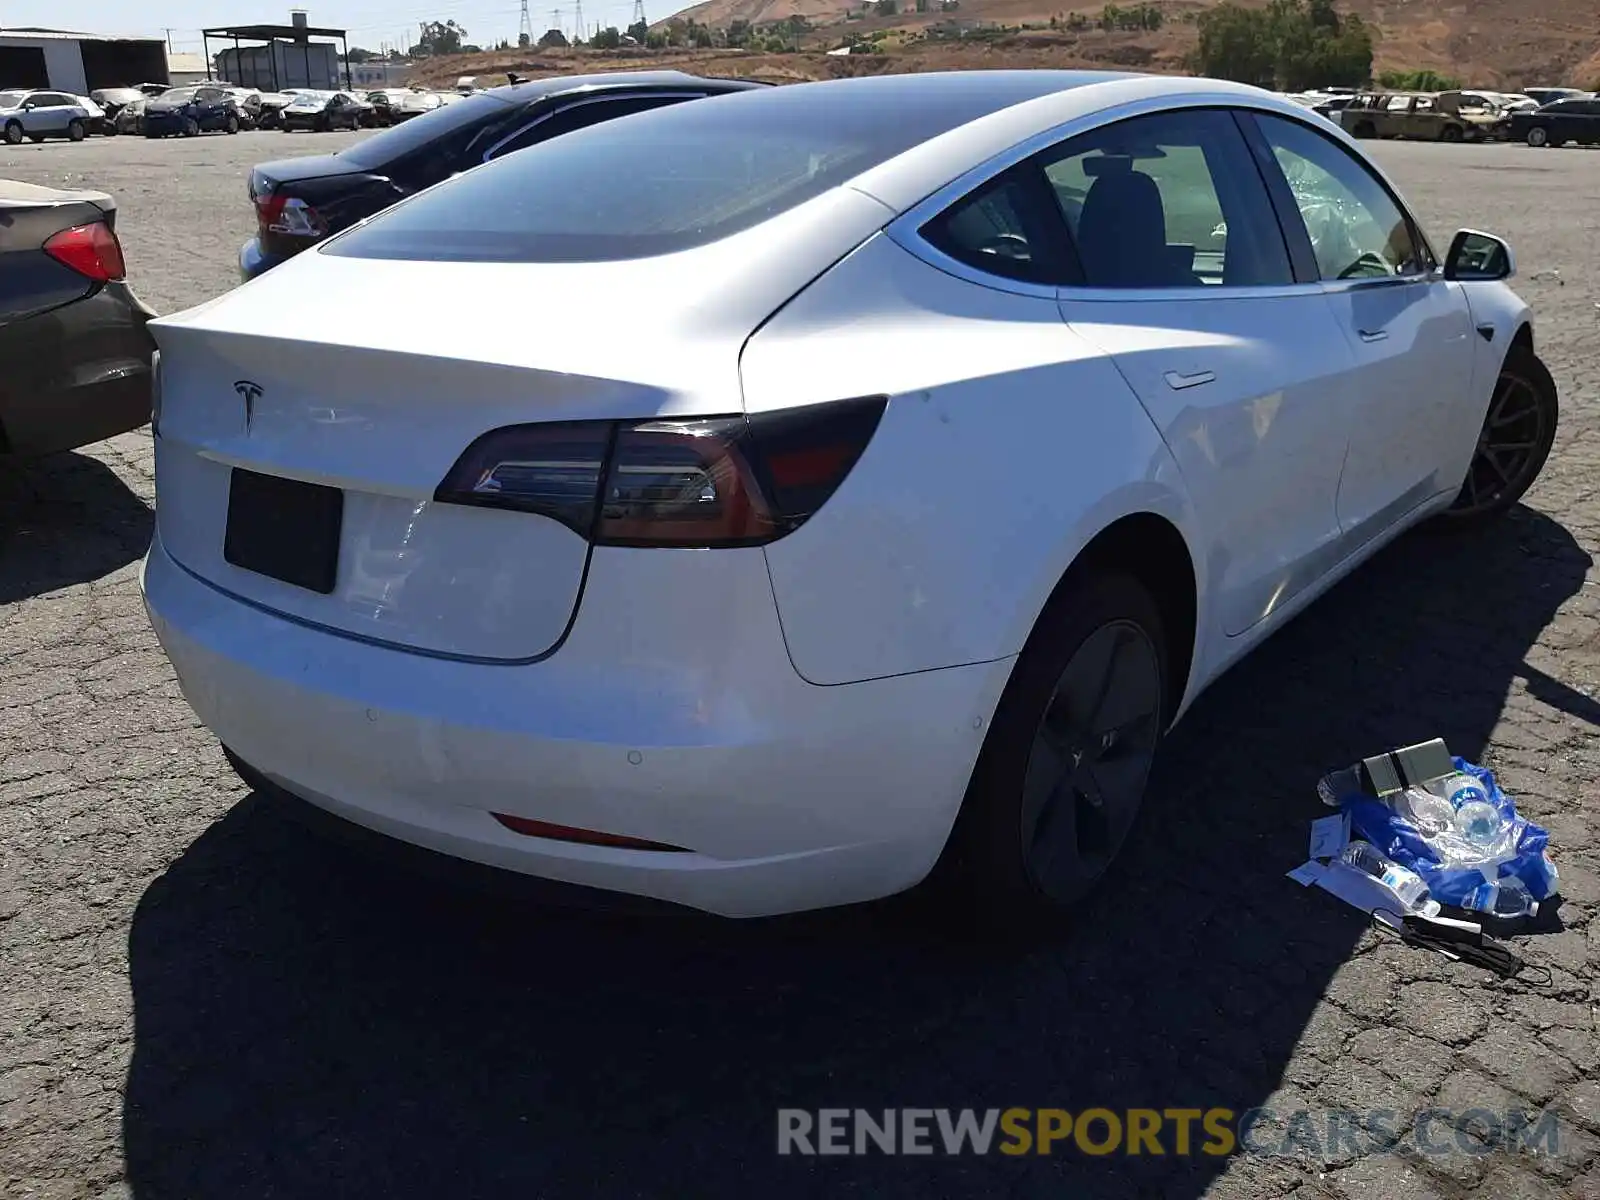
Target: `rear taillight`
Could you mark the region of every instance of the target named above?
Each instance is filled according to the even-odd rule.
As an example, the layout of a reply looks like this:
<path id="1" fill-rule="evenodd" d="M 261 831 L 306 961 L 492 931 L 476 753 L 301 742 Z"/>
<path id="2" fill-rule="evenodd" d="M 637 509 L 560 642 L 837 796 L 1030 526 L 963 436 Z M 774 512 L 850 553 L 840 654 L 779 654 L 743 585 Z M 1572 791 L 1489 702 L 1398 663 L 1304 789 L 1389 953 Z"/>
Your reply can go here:
<path id="1" fill-rule="evenodd" d="M 479 437 L 457 461 L 437 490 L 435 500 L 535 513 L 557 520 L 598 545 L 703 548 L 764 545 L 798 528 L 830 497 L 855 464 L 879 424 L 887 399 L 879 396 L 743 417 L 651 420 L 639 423 L 583 422 L 507 427 Z"/>
<path id="2" fill-rule="evenodd" d="M 327 224 L 310 204 L 299 198 L 270 193 L 253 195 L 253 200 L 256 208 L 259 232 L 265 235 L 297 237 L 313 240 L 322 238 L 328 231 Z"/>
<path id="3" fill-rule="evenodd" d="M 53 258 L 95 282 L 102 283 L 123 279 L 125 272 L 125 265 L 119 242 L 111 228 L 102 221 L 63 230 L 50 237 L 43 245 L 43 250 Z"/>

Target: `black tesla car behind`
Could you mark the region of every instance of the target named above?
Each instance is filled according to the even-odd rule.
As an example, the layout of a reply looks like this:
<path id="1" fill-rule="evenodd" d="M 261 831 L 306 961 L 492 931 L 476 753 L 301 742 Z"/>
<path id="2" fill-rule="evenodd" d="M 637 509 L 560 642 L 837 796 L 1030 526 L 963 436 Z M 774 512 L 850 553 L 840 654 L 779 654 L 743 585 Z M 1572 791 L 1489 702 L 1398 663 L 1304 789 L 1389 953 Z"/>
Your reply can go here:
<path id="1" fill-rule="evenodd" d="M 123 257 L 115 231 L 116 205 L 107 194 L 90 191 L 68 191 L 0 180 L 0 331 L 0 454 L 37 455 L 78 447 L 147 424 L 151 418 L 153 340 L 145 325 L 152 316 L 125 284 Z"/>
<path id="2" fill-rule="evenodd" d="M 297 158 L 263 164 L 251 171 L 248 190 L 257 214 L 258 233 L 240 249 L 240 273 L 247 281 L 332 234 L 460 171 L 559 135 L 650 108 L 768 85 L 744 81 L 704 78 L 673 70 L 559 77 L 481 91 L 400 124 L 332 155 Z"/>

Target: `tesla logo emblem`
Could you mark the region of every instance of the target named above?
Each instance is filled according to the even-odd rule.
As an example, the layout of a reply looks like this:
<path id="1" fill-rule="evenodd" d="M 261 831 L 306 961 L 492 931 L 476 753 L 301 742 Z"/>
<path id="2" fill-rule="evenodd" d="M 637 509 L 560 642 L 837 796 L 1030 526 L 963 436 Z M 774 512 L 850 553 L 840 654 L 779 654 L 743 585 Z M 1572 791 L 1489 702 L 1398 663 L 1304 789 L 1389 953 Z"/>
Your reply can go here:
<path id="1" fill-rule="evenodd" d="M 253 422 L 255 406 L 262 394 L 263 390 L 260 385 L 248 380 L 235 381 L 234 389 L 244 402 L 246 433 L 250 432 Z"/>

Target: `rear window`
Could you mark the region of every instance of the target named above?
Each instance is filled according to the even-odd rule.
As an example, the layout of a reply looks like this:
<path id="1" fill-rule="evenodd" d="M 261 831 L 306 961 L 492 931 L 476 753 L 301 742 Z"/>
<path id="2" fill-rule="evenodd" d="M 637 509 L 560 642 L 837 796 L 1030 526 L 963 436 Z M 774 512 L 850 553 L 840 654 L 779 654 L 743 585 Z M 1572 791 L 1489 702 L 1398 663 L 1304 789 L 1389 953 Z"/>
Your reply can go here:
<path id="1" fill-rule="evenodd" d="M 460 103 L 434 109 L 390 128 L 341 152 L 338 157 L 361 170 L 377 170 L 429 143 L 484 120 L 511 113 L 512 107 L 499 99 L 486 93 L 463 99 Z"/>
<path id="2" fill-rule="evenodd" d="M 575 262 L 620 260 L 672 253 L 719 240 L 784 212 L 929 138 L 1003 105 L 975 95 L 889 110 L 823 84 L 813 93 L 803 85 L 698 100 L 628 116 L 531 146 L 485 165 L 386 211 L 364 226 L 327 243 L 324 253 L 353 257 L 476 262 Z"/>

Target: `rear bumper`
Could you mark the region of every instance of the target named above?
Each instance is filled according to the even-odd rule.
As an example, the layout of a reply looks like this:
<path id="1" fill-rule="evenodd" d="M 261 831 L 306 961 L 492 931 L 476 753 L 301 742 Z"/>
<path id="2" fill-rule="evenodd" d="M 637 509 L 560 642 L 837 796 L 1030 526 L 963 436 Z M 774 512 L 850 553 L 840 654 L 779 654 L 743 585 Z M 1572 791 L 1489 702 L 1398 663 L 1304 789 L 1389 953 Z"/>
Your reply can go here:
<path id="1" fill-rule="evenodd" d="M 805 684 L 787 660 L 761 551 L 693 553 L 597 549 L 583 605 L 566 643 L 550 660 L 522 666 L 486 665 L 419 656 L 315 630 L 260 611 L 202 582 L 172 560 L 157 535 L 141 572 L 147 611 L 194 710 L 229 748 L 277 786 L 361 826 L 447 855 L 563 882 L 650 897 L 729 916 L 756 916 L 873 899 L 906 889 L 925 877 L 945 845 L 1010 661 L 830 687 Z M 682 853 L 618 849 L 518 835 L 493 820 L 493 812 L 686 847 Z M 668 605 L 648 622 L 639 620 L 639 597 Z"/>
<path id="2" fill-rule="evenodd" d="M 124 284 L 109 284 L 95 295 L 0 330 L 0 361 L 13 365 L 0 376 L 0 447 L 21 455 L 34 456 L 76 448 L 148 424 L 151 414 L 151 359 L 155 346 L 146 325 L 152 316 Z"/>
<path id="3" fill-rule="evenodd" d="M 241 280 L 246 282 L 264 273 L 285 260 L 267 255 L 262 248 L 258 238 L 251 238 L 240 247 L 238 263 Z"/>

